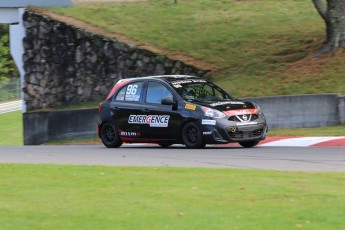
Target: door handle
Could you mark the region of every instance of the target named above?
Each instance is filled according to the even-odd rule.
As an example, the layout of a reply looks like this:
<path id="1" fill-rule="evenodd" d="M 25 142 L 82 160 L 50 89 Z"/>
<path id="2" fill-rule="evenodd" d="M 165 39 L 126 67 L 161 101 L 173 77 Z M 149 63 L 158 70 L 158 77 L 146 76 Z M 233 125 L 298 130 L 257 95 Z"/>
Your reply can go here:
<path id="1" fill-rule="evenodd" d="M 149 109 L 145 109 L 141 111 L 143 111 L 143 113 L 150 113 L 150 110 Z"/>
<path id="2" fill-rule="evenodd" d="M 118 107 L 114 107 L 115 112 L 116 111 L 119 111 L 121 109 Z"/>

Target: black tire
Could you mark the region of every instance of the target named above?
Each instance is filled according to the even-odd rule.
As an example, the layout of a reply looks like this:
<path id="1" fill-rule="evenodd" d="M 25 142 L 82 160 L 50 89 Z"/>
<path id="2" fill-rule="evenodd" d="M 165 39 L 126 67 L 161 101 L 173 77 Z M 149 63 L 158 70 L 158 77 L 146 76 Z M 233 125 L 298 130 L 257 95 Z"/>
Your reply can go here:
<path id="1" fill-rule="evenodd" d="M 203 137 L 201 128 L 195 123 L 193 122 L 188 122 L 183 126 L 182 131 L 182 140 L 184 144 L 185 144 L 187 148 L 196 149 L 205 147 L 205 143 Z"/>
<path id="2" fill-rule="evenodd" d="M 123 142 L 120 139 L 117 126 L 114 123 L 110 122 L 105 122 L 101 127 L 100 134 L 102 142 L 107 148 L 117 148 L 121 146 Z"/>
<path id="3" fill-rule="evenodd" d="M 167 148 L 173 144 L 167 143 L 158 143 L 158 145 L 159 145 L 163 148 Z"/>
<path id="4" fill-rule="evenodd" d="M 253 140 L 255 141 L 248 141 L 238 142 L 240 145 L 246 148 L 251 148 L 257 145 L 259 142 L 258 140 Z"/>

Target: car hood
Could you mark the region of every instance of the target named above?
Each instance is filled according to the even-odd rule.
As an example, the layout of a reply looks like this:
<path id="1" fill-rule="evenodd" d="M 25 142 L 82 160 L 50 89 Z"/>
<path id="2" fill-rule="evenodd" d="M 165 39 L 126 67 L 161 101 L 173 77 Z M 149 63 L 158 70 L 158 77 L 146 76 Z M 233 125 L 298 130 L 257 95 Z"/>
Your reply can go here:
<path id="1" fill-rule="evenodd" d="M 193 101 L 193 103 L 197 104 L 211 108 L 216 109 L 220 111 L 238 110 L 247 109 L 254 109 L 256 108 L 254 104 L 251 102 L 242 101 L 238 100 L 223 100 L 213 101 L 215 100 L 209 101 L 203 101 L 195 100 L 197 101 Z"/>

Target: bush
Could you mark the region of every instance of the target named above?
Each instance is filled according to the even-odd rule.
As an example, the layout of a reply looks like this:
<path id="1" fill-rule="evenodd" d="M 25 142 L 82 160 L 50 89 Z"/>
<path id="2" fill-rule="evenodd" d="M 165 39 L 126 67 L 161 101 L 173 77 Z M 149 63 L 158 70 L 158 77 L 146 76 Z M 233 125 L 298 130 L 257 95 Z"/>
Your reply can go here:
<path id="1" fill-rule="evenodd" d="M 19 74 L 14 63 L 10 53 L 9 41 L 8 26 L 6 25 L 0 25 L 0 81 L 19 77 Z"/>

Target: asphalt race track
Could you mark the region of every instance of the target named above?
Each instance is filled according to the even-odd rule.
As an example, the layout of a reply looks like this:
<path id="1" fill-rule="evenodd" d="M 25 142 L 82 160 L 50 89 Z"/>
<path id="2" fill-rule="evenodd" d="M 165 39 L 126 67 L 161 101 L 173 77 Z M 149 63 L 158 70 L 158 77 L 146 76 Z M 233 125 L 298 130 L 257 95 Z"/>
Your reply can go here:
<path id="1" fill-rule="evenodd" d="M 261 146 L 250 149 L 239 147 L 224 146 L 220 147 L 208 146 L 204 149 L 187 149 L 182 146 L 175 145 L 165 149 L 154 145 L 137 145 L 126 145 L 117 149 L 108 149 L 101 145 L 86 145 L 32 146 L 8 147 L 0 147 L 0 163 L 50 164 L 83 165 L 124 166 L 145 166 L 162 167 L 166 166 L 181 167 L 235 168 L 250 169 L 262 169 L 284 171 L 345 171 L 345 148 L 341 147 L 273 147 Z"/>

